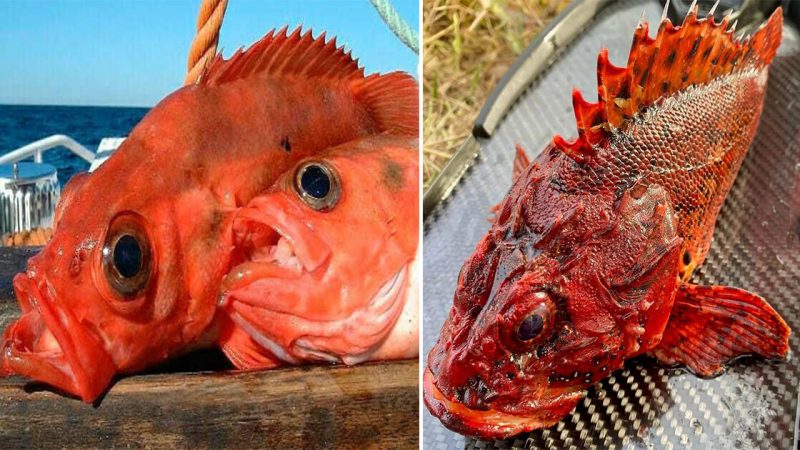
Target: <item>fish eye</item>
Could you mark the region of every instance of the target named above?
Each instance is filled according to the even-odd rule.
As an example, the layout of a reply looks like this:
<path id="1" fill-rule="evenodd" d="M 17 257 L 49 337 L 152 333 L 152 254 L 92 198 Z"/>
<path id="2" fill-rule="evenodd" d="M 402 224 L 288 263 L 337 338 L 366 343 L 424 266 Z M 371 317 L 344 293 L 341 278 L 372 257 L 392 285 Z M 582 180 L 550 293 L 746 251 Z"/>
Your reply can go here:
<path id="1" fill-rule="evenodd" d="M 543 329 L 544 324 L 544 320 L 540 314 L 533 314 L 528 316 L 522 321 L 517 330 L 517 336 L 520 341 L 529 341 L 534 339 L 539 336 L 539 335 Z"/>
<path id="2" fill-rule="evenodd" d="M 295 177 L 294 188 L 299 197 L 308 205 L 312 208 L 318 211 L 323 211 L 328 210 L 334 207 L 338 201 L 340 196 L 340 185 L 338 175 L 333 167 L 323 162 L 317 161 L 311 161 L 305 163 L 298 168 Z"/>
<path id="3" fill-rule="evenodd" d="M 513 302 L 502 316 L 500 327 L 500 334 L 507 346 L 516 351 L 529 351 L 534 347 L 540 344 L 549 336 L 552 329 L 555 315 L 555 306 L 549 295 L 545 292 L 538 292 L 532 293 L 528 292 L 520 294 L 518 302 Z"/>
<path id="4" fill-rule="evenodd" d="M 102 252 L 102 264 L 106 279 L 111 287 L 122 296 L 126 298 L 132 297 L 144 289 L 148 284 L 151 274 L 152 267 L 150 242 L 141 224 L 141 220 L 131 213 L 123 213 L 113 220 L 110 226 Z"/>
<path id="5" fill-rule="evenodd" d="M 523 315 L 516 328 L 516 338 L 519 343 L 526 345 L 538 342 L 540 337 L 546 333 L 551 324 L 551 312 L 550 303 L 547 294 L 542 292 L 534 294 L 534 299 L 539 299 L 539 301 L 528 313 Z"/>

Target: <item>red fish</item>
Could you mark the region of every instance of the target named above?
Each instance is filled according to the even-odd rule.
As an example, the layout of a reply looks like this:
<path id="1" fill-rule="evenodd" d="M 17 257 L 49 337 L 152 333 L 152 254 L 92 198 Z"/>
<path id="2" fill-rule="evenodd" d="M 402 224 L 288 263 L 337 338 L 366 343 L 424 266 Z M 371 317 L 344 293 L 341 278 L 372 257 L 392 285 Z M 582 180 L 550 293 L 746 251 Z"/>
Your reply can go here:
<path id="1" fill-rule="evenodd" d="M 415 80 L 404 72 L 369 76 L 332 40 L 283 29 L 225 60 L 218 55 L 197 82 L 166 97 L 138 124 L 118 151 L 96 172 L 74 178 L 66 188 L 56 212 L 54 237 L 13 281 L 23 316 L 5 330 L 0 348 L 0 376 L 20 375 L 39 380 L 91 403 L 106 390 L 113 376 L 135 372 L 196 348 L 218 346 L 241 368 L 262 368 L 313 361 L 357 362 L 377 358 L 402 358 L 416 355 L 413 300 L 408 301 L 418 236 L 416 216 L 408 212 L 418 196 L 416 156 L 408 156 L 416 147 L 418 128 L 418 90 Z"/>
<path id="2" fill-rule="evenodd" d="M 598 62 L 598 103 L 587 103 L 577 91 L 572 94 L 579 137 L 570 143 L 559 136 L 530 164 L 520 151 L 515 162 L 515 182 L 497 210 L 496 220 L 461 270 L 450 315 L 429 355 L 423 383 L 425 404 L 446 426 L 461 433 L 486 438 L 502 438 L 553 425 L 566 416 L 593 385 L 637 355 L 648 354 L 669 365 L 682 364 L 697 375 L 708 377 L 720 374 L 725 363 L 744 354 L 778 359 L 787 356 L 789 329 L 780 316 L 759 295 L 732 287 L 694 285 L 690 281 L 693 270 L 703 262 L 710 244 L 717 215 L 756 131 L 764 98 L 769 65 L 780 43 L 783 17 L 780 8 L 752 37 L 736 41 L 725 20 L 718 24 L 711 18 L 699 19 L 694 7 L 680 28 L 663 19 L 656 39 L 649 38 L 647 24 L 638 26 L 626 68 L 610 65 L 607 51 L 601 51 Z"/>

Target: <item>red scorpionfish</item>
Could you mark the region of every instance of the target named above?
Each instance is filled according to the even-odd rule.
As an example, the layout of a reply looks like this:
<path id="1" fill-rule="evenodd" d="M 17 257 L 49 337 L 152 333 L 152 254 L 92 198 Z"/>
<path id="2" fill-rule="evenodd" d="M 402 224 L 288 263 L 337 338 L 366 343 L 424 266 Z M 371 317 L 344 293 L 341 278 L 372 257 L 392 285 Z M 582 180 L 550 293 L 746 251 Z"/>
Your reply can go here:
<path id="1" fill-rule="evenodd" d="M 646 22 L 637 27 L 626 68 L 611 65 L 607 50 L 601 51 L 598 62 L 598 103 L 587 103 L 576 90 L 572 93 L 579 138 L 569 143 L 558 135 L 531 164 L 518 147 L 513 186 L 496 211 L 495 222 L 460 271 L 453 307 L 430 354 L 423 378 L 426 407 L 448 427 L 463 434 L 487 438 L 502 438 L 553 425 L 566 416 L 586 394 L 588 388 L 637 355 L 648 354 L 669 365 L 683 364 L 700 377 L 720 375 L 725 363 L 744 354 L 776 359 L 787 356 L 789 327 L 761 296 L 733 287 L 693 285 L 689 280 L 708 252 L 717 215 L 755 134 L 764 99 L 769 65 L 781 41 L 782 13 L 779 8 L 751 37 L 738 41 L 727 28 L 728 18 L 716 24 L 712 16 L 699 20 L 695 6 L 679 28 L 662 18 L 656 39 L 649 38 Z"/>

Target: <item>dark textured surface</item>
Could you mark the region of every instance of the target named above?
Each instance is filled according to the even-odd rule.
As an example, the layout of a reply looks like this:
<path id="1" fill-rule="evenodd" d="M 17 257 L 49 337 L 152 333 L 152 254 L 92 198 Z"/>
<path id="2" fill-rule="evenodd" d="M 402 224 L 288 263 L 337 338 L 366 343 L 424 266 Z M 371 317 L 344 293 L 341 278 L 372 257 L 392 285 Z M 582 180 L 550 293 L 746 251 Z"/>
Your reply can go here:
<path id="1" fill-rule="evenodd" d="M 445 430 L 437 420 L 425 412 L 423 422 L 423 440 L 427 448 L 581 448 L 703 449 L 732 448 L 786 449 L 792 447 L 797 407 L 800 339 L 796 333 L 789 338 L 792 355 L 787 363 L 771 364 L 747 360 L 733 364 L 723 376 L 705 381 L 678 369 L 668 369 L 647 358 L 636 359 L 593 388 L 572 414 L 555 426 L 507 441 L 486 442 L 470 440 Z M 424 353 L 433 345 L 452 301 L 458 270 L 488 227 L 488 209 L 502 198 L 510 183 L 514 143 L 520 143 L 532 154 L 543 148 L 553 134 L 575 135 L 570 94 L 573 85 L 585 92 L 594 92 L 596 81 L 594 66 L 599 48 L 608 45 L 613 63 L 625 62 L 633 30 L 643 9 L 652 22 L 661 14 L 654 2 L 621 1 L 605 11 L 531 87 L 513 107 L 493 137 L 481 142 L 481 155 L 454 192 L 425 223 L 424 268 Z M 770 73 L 770 81 L 761 124 L 757 137 L 721 213 L 707 260 L 693 279 L 698 283 L 738 286 L 763 295 L 795 330 L 800 330 L 800 130 L 800 48 L 795 30 L 787 26 L 782 47 Z"/>

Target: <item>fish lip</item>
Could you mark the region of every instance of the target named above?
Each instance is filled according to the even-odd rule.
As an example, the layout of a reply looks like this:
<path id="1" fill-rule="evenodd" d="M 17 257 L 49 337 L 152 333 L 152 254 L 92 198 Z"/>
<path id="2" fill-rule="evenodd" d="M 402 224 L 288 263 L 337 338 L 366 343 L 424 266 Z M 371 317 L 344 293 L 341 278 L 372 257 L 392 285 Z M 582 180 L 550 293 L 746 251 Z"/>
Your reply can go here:
<path id="1" fill-rule="evenodd" d="M 48 280 L 29 270 L 29 274 L 18 274 L 13 281 L 15 293 L 24 314 L 7 328 L 0 342 L 0 376 L 19 375 L 49 384 L 60 390 L 79 397 L 88 403 L 96 399 L 106 388 L 115 372 L 109 356 L 98 342 L 82 329 L 71 313 L 58 306 L 51 296 Z M 91 365 L 82 363 L 87 357 L 91 358 Z M 40 344 L 40 339 L 49 339 L 49 343 Z M 46 348 L 36 348 L 42 344 Z"/>
<path id="2" fill-rule="evenodd" d="M 516 435 L 536 429 L 549 427 L 559 422 L 564 417 L 560 415 L 522 416 L 505 412 L 491 408 L 484 410 L 471 409 L 461 403 L 449 398 L 439 390 L 434 381 L 434 376 L 430 368 L 426 368 L 423 375 L 423 395 L 424 401 L 430 413 L 436 417 L 450 430 L 466 435 L 486 439 L 506 439 Z M 584 395 L 584 391 L 576 391 L 558 399 L 576 402 Z"/>

